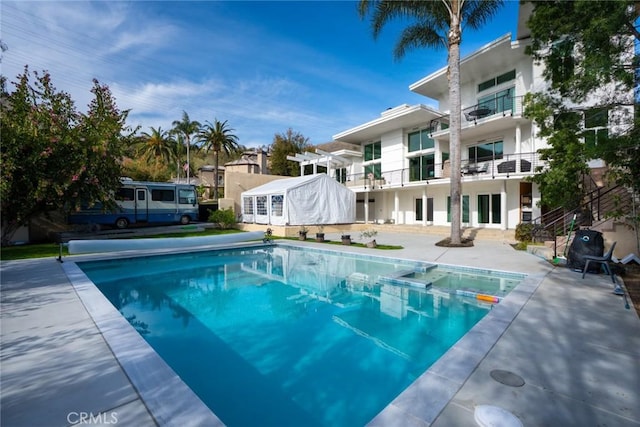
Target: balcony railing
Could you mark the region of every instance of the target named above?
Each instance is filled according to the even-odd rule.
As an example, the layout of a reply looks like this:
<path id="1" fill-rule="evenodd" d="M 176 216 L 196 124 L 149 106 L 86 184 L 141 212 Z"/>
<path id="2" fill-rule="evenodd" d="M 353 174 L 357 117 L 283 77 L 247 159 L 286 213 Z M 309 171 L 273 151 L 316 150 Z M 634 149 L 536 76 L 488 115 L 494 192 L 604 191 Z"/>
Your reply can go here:
<path id="1" fill-rule="evenodd" d="M 378 174 L 370 173 L 360 173 L 347 175 L 344 184 L 348 187 L 361 187 L 366 190 L 398 187 L 451 177 L 450 161 L 446 161 L 441 164 L 430 164 L 419 168 L 407 168 L 382 172 Z M 504 155 L 500 158 L 480 159 L 476 162 L 462 161 L 460 173 L 464 179 L 489 178 L 501 178 L 513 176 L 533 175 L 539 166 L 543 166 L 544 162 L 540 160 L 538 153 L 520 153 L 516 154 Z"/>
<path id="2" fill-rule="evenodd" d="M 462 109 L 462 116 L 464 119 L 462 127 L 467 127 L 471 125 L 476 125 L 484 119 L 517 115 L 521 115 L 523 111 L 523 97 L 519 96 L 515 97 L 510 95 L 504 95 L 494 99 L 482 102 L 469 107 Z M 450 115 L 447 115 L 431 120 L 428 131 L 432 134 L 449 129 Z"/>

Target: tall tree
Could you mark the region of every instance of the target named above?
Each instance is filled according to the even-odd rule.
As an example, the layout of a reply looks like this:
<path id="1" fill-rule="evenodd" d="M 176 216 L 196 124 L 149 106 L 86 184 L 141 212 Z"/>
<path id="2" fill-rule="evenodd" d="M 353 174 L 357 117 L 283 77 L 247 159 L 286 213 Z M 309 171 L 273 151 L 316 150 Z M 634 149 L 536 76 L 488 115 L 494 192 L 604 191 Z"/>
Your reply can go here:
<path id="1" fill-rule="evenodd" d="M 300 176 L 300 171 L 299 164 L 290 160 L 287 160 L 287 156 L 292 156 L 298 153 L 301 153 L 310 148 L 309 139 L 300 133 L 295 132 L 290 128 L 284 133 L 274 135 L 271 147 L 271 166 L 270 164 L 271 173 L 275 175 L 292 176 Z"/>
<path id="2" fill-rule="evenodd" d="M 361 19 L 370 14 L 373 34 L 376 39 L 386 24 L 395 19 L 403 19 L 415 22 L 403 30 L 394 50 L 394 56 L 398 59 L 402 58 L 408 49 L 421 47 L 436 48 L 446 48 L 448 52 L 449 101 L 450 109 L 450 143 L 451 179 L 450 189 L 451 211 L 451 221 L 450 244 L 461 245 L 461 201 L 462 187 L 461 174 L 455 172 L 461 170 L 461 146 L 460 142 L 461 124 L 460 73 L 460 47 L 464 25 L 477 30 L 494 16 L 503 2 L 502 0 L 442 0 L 432 1 L 360 0 L 358 9 Z"/>
<path id="3" fill-rule="evenodd" d="M 154 168 L 157 172 L 154 176 L 157 180 L 161 170 L 171 165 L 175 159 L 176 155 L 176 146 L 171 134 L 160 127 L 156 128 L 150 127 L 151 133 L 143 132 L 139 138 L 136 146 L 138 155 L 149 162 L 153 162 L 155 166 Z"/>
<path id="4" fill-rule="evenodd" d="M 172 123 L 174 131 L 182 135 L 186 144 L 187 154 L 187 162 L 186 166 L 187 180 L 188 184 L 190 181 L 190 159 L 191 137 L 196 134 L 201 129 L 201 124 L 197 121 L 191 121 L 186 111 L 183 111 L 182 120 L 177 120 Z"/>
<path id="5" fill-rule="evenodd" d="M 214 199 L 218 201 L 218 182 L 219 154 L 222 153 L 230 154 L 239 150 L 238 137 L 232 133 L 234 129 L 230 128 L 226 120 L 223 122 L 215 119 L 213 124 L 207 121 L 202 127 L 197 136 L 201 143 L 204 150 L 214 152 L 215 177 L 214 178 Z"/>
<path id="6" fill-rule="evenodd" d="M 640 153 L 637 105 L 639 61 L 633 45 L 640 39 L 640 34 L 634 24 L 639 16 L 638 2 L 631 0 L 609 1 L 574 0 L 570 1 L 536 2 L 528 23 L 531 33 L 531 43 L 527 51 L 535 60 L 544 64 L 544 76 L 549 86 L 545 91 L 527 96 L 525 114 L 533 119 L 546 135 L 550 146 L 542 155 L 554 159 L 548 167 L 536 174 L 533 181 L 540 185 L 543 203 L 550 207 L 566 206 L 573 207 L 580 202 L 581 190 L 579 185 L 581 175 L 588 171 L 587 161 L 596 158 L 604 159 L 610 167 L 611 176 L 618 182 L 640 191 Z M 610 127 L 608 132 L 589 130 L 589 122 L 597 118 L 599 114 L 605 127 Z M 567 125 L 574 127 L 573 132 L 567 130 Z M 573 115 L 573 120 L 562 120 Z"/>
<path id="7" fill-rule="evenodd" d="M 13 93 L 8 91 L 5 77 L 0 78 L 1 87 L 0 96 L 0 137 L 2 141 L 0 161 L 1 178 L 0 183 L 1 214 L 3 223 L 2 232 L 2 245 L 8 244 L 15 231 L 35 216 L 61 209 L 67 212 L 78 209 L 84 204 L 92 205 L 99 202 L 108 207 L 115 206 L 111 196 L 120 185 L 121 169 L 120 161 L 132 132 L 126 125 L 127 112 L 119 111 L 108 88 L 94 79 L 92 91 L 93 97 L 86 114 L 77 111 L 71 98 L 67 93 L 57 91 L 53 85 L 49 73 L 32 73 L 25 67 L 24 73 L 18 76 Z"/>

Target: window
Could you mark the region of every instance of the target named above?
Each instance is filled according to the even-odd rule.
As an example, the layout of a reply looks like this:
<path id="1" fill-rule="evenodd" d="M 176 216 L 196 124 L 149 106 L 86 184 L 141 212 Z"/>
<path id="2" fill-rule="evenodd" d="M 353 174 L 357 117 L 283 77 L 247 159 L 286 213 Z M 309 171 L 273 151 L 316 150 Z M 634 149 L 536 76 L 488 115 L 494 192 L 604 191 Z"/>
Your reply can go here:
<path id="1" fill-rule="evenodd" d="M 267 196 L 257 196 L 256 199 L 257 215 L 267 215 Z"/>
<path id="2" fill-rule="evenodd" d="M 244 197 L 243 199 L 243 203 L 244 213 L 248 215 L 253 215 L 254 211 L 253 206 L 253 201 L 252 197 Z"/>
<path id="3" fill-rule="evenodd" d="M 133 201 L 134 199 L 134 190 L 131 188 L 126 188 L 122 187 L 118 189 L 118 190 L 115 197 L 117 201 Z"/>
<path id="4" fill-rule="evenodd" d="M 173 202 L 175 199 L 175 192 L 173 189 L 169 190 L 152 189 L 151 192 L 153 202 L 154 201 Z"/>
<path id="5" fill-rule="evenodd" d="M 483 82 L 478 85 L 478 92 L 484 91 L 496 86 L 510 81 L 515 80 L 516 74 L 515 69 Z"/>
<path id="6" fill-rule="evenodd" d="M 423 130 L 419 131 L 408 134 L 408 151 L 411 152 L 427 149 L 434 148 L 434 140 L 428 136 L 428 129 Z"/>
<path id="7" fill-rule="evenodd" d="M 579 124 L 581 120 L 581 116 L 579 113 L 570 111 L 568 112 L 563 112 L 559 113 L 554 116 L 554 129 L 557 130 L 567 129 L 573 131 L 578 129 Z"/>
<path id="8" fill-rule="evenodd" d="M 478 195 L 478 224 L 485 224 L 492 223 L 495 224 L 500 224 L 501 220 L 501 199 L 500 194 L 482 195 Z"/>
<path id="9" fill-rule="evenodd" d="M 415 217 L 416 221 L 423 221 L 423 198 L 415 198 Z M 426 211 L 426 221 L 433 221 L 433 198 L 427 198 Z"/>
<path id="10" fill-rule="evenodd" d="M 336 173 L 335 177 L 337 181 L 341 183 L 345 183 L 347 179 L 347 169 L 345 168 L 338 168 L 340 169 L 336 169 Z"/>
<path id="11" fill-rule="evenodd" d="M 423 156 L 413 157 L 409 159 L 409 181 L 419 181 L 434 177 L 434 154 L 431 154 Z"/>
<path id="12" fill-rule="evenodd" d="M 583 133 L 585 144 L 589 150 L 593 148 L 600 144 L 608 138 L 608 110 L 605 108 L 594 108 L 584 112 L 584 129 Z"/>
<path id="13" fill-rule="evenodd" d="M 283 214 L 283 195 L 273 195 L 271 198 L 271 212 L 273 216 L 282 216 Z"/>
<path id="14" fill-rule="evenodd" d="M 490 160 L 495 159 L 503 159 L 503 141 L 497 141 L 495 142 L 479 144 L 475 146 L 468 147 L 468 159 L 469 163 L 476 163 Z"/>
<path id="15" fill-rule="evenodd" d="M 195 195 L 195 191 L 192 189 L 179 189 L 178 192 L 178 199 L 180 204 L 195 204 L 196 197 Z"/>
<path id="16" fill-rule="evenodd" d="M 374 143 L 365 145 L 364 148 L 364 161 L 369 161 L 379 159 L 381 158 L 381 142 L 379 141 Z"/>
<path id="17" fill-rule="evenodd" d="M 376 179 L 380 179 L 382 178 L 381 171 L 381 164 L 379 163 L 373 163 L 375 164 L 366 165 L 364 168 L 365 179 L 368 179 L 370 173 L 373 174 L 374 178 Z"/>
<path id="18" fill-rule="evenodd" d="M 469 195 L 463 195 L 461 201 L 461 215 L 463 223 L 469 223 Z M 447 196 L 447 222 L 451 222 L 451 200 L 450 196 Z"/>
<path id="19" fill-rule="evenodd" d="M 449 160 L 450 156 L 448 152 L 443 152 L 442 155 L 442 161 L 441 168 L 444 169 L 444 165 L 447 160 Z"/>
<path id="20" fill-rule="evenodd" d="M 549 68 L 553 87 L 564 86 L 564 82 L 574 75 L 574 49 L 573 42 L 567 39 L 556 42 L 553 44 L 551 56 L 549 54 Z M 564 87 L 560 87 L 561 94 L 564 95 L 566 91 Z"/>
<path id="21" fill-rule="evenodd" d="M 487 114 L 492 114 L 514 110 L 514 99 L 515 87 L 512 87 L 478 98 L 478 108 L 486 108 L 491 111 Z"/>
<path id="22" fill-rule="evenodd" d="M 416 221 L 422 221 L 423 219 L 423 207 L 422 198 L 419 198 L 415 199 L 415 217 Z"/>

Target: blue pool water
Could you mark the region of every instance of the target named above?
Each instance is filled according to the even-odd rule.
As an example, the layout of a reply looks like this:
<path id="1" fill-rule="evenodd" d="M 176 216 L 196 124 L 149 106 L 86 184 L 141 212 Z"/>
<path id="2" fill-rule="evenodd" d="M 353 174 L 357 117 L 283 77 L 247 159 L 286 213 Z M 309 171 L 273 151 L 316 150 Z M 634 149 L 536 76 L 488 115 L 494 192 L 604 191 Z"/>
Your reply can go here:
<path id="1" fill-rule="evenodd" d="M 226 425 L 233 426 L 349 426 L 364 425 L 430 366 L 490 310 L 492 305 L 452 293 L 452 282 L 437 287 L 451 272 L 427 269 L 421 264 L 405 261 L 365 258 L 339 253 L 279 246 L 77 263 L 80 267 L 139 333 Z M 434 282 L 433 286 L 404 286 L 386 283 L 382 277 L 410 277 L 414 281 Z M 503 294 L 514 286 L 518 278 L 498 278 L 494 291 Z M 457 273 L 454 277 L 465 287 L 474 287 Z"/>

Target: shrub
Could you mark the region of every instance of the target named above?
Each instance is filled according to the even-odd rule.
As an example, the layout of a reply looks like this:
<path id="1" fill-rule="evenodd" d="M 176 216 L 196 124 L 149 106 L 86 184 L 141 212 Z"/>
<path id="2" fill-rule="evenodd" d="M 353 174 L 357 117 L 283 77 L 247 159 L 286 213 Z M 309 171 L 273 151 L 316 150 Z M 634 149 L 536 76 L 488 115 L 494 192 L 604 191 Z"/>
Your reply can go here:
<path id="1" fill-rule="evenodd" d="M 227 209 L 221 209 L 211 212 L 208 219 L 209 222 L 217 224 L 221 229 L 227 229 L 232 227 L 236 222 L 235 214 L 231 208 Z"/>
<path id="2" fill-rule="evenodd" d="M 519 223 L 516 227 L 515 233 L 515 237 L 517 241 L 524 242 L 532 242 L 532 233 L 534 225 L 531 223 Z"/>

